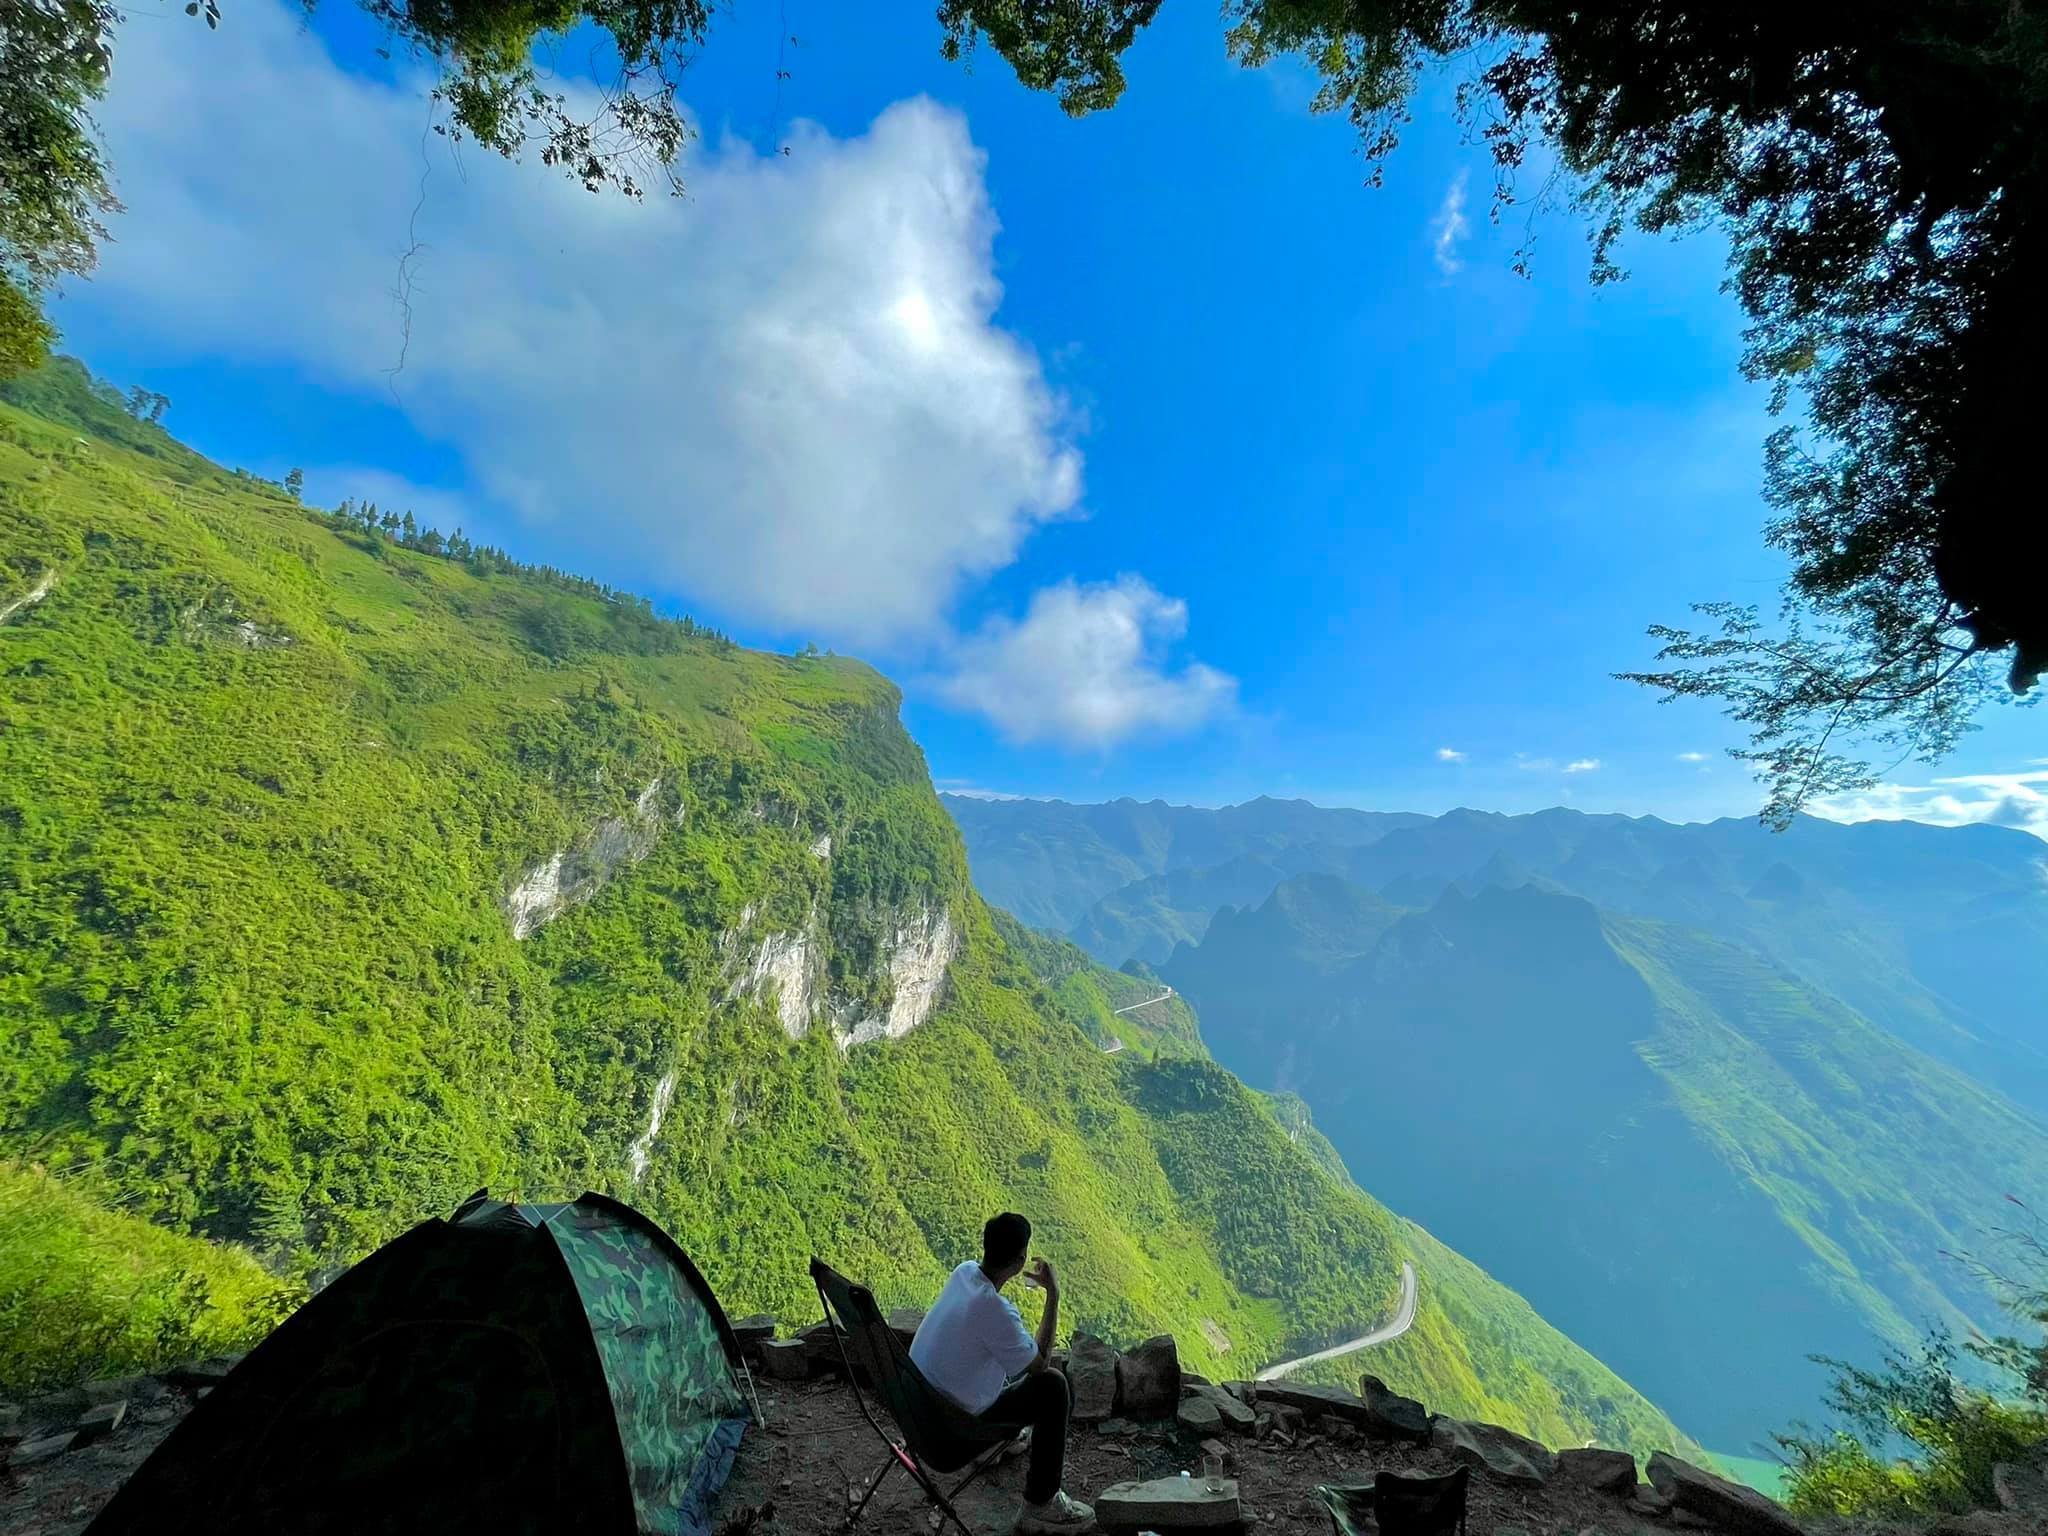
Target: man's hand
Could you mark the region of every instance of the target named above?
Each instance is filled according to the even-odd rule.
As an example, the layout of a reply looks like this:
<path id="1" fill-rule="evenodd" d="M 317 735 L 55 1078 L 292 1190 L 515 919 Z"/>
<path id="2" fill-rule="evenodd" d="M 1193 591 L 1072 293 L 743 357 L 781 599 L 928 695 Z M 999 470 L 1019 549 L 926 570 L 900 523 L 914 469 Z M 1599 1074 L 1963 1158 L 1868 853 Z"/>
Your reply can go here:
<path id="1" fill-rule="evenodd" d="M 1056 1276 L 1050 1263 L 1042 1257 L 1034 1257 L 1025 1272 L 1028 1279 L 1043 1292 L 1045 1299 L 1035 1339 L 1037 1355 L 1030 1369 L 1036 1371 L 1046 1369 L 1053 1346 L 1059 1308 L 1059 1298 Z"/>

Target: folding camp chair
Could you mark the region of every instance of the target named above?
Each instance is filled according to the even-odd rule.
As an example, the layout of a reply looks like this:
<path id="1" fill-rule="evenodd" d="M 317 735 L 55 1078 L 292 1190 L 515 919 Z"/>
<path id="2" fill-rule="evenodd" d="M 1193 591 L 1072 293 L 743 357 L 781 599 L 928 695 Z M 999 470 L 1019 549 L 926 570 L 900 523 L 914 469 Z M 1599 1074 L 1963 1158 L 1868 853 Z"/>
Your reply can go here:
<path id="1" fill-rule="evenodd" d="M 890 1452 L 871 1478 L 847 1525 L 857 1524 L 868 1502 L 891 1470 L 900 1465 L 919 1485 L 928 1499 L 965 1536 L 972 1536 L 951 1501 L 995 1463 L 1011 1434 L 985 1425 L 939 1393 L 918 1370 L 866 1287 L 853 1283 L 814 1256 L 810 1269 L 859 1409 Z M 872 1412 L 859 1384 L 863 1375 L 894 1420 L 900 1434 L 892 1436 Z M 966 1471 L 950 1490 L 940 1488 L 939 1476 Z"/>
<path id="2" fill-rule="evenodd" d="M 1469 1469 L 1461 1466 L 1449 1474 L 1436 1476 L 1418 1473 L 1380 1472 L 1371 1486 L 1319 1486 L 1316 1492 L 1329 1510 L 1337 1536 L 1361 1536 L 1368 1519 L 1376 1516 L 1379 1536 L 1464 1536 Z"/>

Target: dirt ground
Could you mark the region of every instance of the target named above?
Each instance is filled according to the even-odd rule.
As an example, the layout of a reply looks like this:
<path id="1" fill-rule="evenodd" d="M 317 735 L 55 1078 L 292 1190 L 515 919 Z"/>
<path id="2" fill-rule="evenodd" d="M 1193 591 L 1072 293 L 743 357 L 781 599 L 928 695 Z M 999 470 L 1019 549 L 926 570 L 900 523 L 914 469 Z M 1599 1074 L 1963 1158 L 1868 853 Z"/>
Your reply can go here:
<path id="1" fill-rule="evenodd" d="M 887 1455 L 843 1382 L 829 1377 L 801 1384 L 761 1382 L 764 1423 L 747 1430 L 730 1480 L 714 1506 L 714 1528 L 725 1536 L 802 1536 L 843 1531 L 852 1500 Z M 1313 1492 L 1319 1483 L 1366 1483 L 1379 1469 L 1449 1471 L 1449 1456 L 1427 1448 L 1376 1442 L 1328 1419 L 1311 1421 L 1295 1443 L 1228 1435 L 1248 1531 L 1257 1536 L 1321 1536 L 1333 1527 Z M 168 1388 L 132 1404 L 126 1423 L 109 1437 L 34 1466 L 0 1470 L 0 1536 L 76 1536 L 191 1406 L 191 1395 Z M 1469 1513 L 1470 1536 L 1632 1536 L 1703 1529 L 1683 1514 L 1648 1519 L 1626 1500 L 1557 1486 L 1525 1492 L 1474 1476 Z M 1070 1435 L 1066 1487 L 1085 1501 L 1115 1482 L 1200 1471 L 1199 1442 L 1173 1425 L 1108 1436 L 1078 1425 Z M 1013 1529 L 1025 1466 L 1018 1457 L 978 1480 L 957 1502 L 974 1536 L 1004 1536 Z M 862 1516 L 862 1536 L 927 1536 L 934 1528 L 929 1508 L 907 1474 L 893 1471 Z"/>
<path id="2" fill-rule="evenodd" d="M 878 1469 L 887 1453 L 841 1382 L 829 1379 L 796 1385 L 778 1383 L 761 1397 L 766 1427 L 750 1430 L 714 1514 L 724 1530 L 785 1536 L 837 1530 L 866 1478 Z M 1247 1531 L 1276 1536 L 1329 1536 L 1333 1523 L 1313 1492 L 1318 1483 L 1366 1483 L 1379 1470 L 1449 1471 L 1454 1465 L 1443 1452 L 1366 1440 L 1339 1427 L 1320 1433 L 1310 1432 L 1292 1446 L 1221 1435 L 1233 1451 Z M 1622 1500 L 1549 1488 L 1526 1493 L 1474 1478 L 1467 1514 L 1471 1536 L 1575 1536 L 1590 1531 L 1610 1536 L 1674 1529 L 1669 1520 L 1645 1522 Z M 1111 1483 L 1200 1471 L 1199 1442 L 1176 1428 L 1109 1437 L 1078 1425 L 1070 1435 L 1066 1489 L 1087 1502 Z M 1018 1508 L 1025 1461 L 1018 1457 L 975 1482 L 956 1503 L 975 1536 L 1011 1532 Z M 891 1473 L 864 1513 L 860 1529 L 870 1536 L 922 1536 L 931 1529 L 929 1506 L 905 1472 Z"/>

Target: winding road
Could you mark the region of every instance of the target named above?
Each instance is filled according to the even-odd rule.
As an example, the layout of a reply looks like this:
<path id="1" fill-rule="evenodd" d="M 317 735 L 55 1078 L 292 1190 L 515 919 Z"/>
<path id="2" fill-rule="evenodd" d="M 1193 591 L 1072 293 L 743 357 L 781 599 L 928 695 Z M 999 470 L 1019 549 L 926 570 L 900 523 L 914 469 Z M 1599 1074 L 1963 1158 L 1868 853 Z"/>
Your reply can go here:
<path id="1" fill-rule="evenodd" d="M 1256 1374 L 1254 1381 L 1275 1380 L 1303 1366 L 1338 1357 L 1400 1337 L 1414 1324 L 1418 1299 L 1417 1274 L 1412 1262 L 1403 1261 L 1401 1275 L 1401 1296 L 1394 1318 L 1388 1323 L 1358 1338 L 1291 1360 L 1267 1367 Z"/>
<path id="2" fill-rule="evenodd" d="M 1111 1010 L 1113 1014 L 1121 1015 L 1165 1001 L 1174 995 L 1174 988 L 1165 985 L 1163 989 L 1158 995 L 1129 1005 Z"/>

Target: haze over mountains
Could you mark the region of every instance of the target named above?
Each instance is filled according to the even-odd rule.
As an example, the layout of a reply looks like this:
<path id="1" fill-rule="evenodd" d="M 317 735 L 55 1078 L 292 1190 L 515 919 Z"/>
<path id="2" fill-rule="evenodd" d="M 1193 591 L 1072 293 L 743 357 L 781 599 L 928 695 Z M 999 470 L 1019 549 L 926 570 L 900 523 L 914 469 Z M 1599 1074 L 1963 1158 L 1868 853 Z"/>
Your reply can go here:
<path id="1" fill-rule="evenodd" d="M 1511 1283 L 1712 1443 L 1733 1450 L 1814 1406 L 1820 1375 L 1803 1357 L 1817 1351 L 1864 1359 L 1932 1322 L 1993 1328 L 1998 1301 L 1952 1253 L 1981 1246 L 2007 1192 L 2027 1197 L 2048 1171 L 2048 886 L 2041 843 L 2003 828 L 1801 822 L 1780 837 L 1741 820 L 1692 825 L 1570 812 L 1383 817 L 1266 800 L 1214 812 L 1122 802 L 1104 806 L 949 800 L 987 898 L 1041 913 L 1109 964 L 1143 959 L 1193 1003 L 1211 1051 L 1254 1086 L 1298 1092 L 1362 1183 Z"/>

